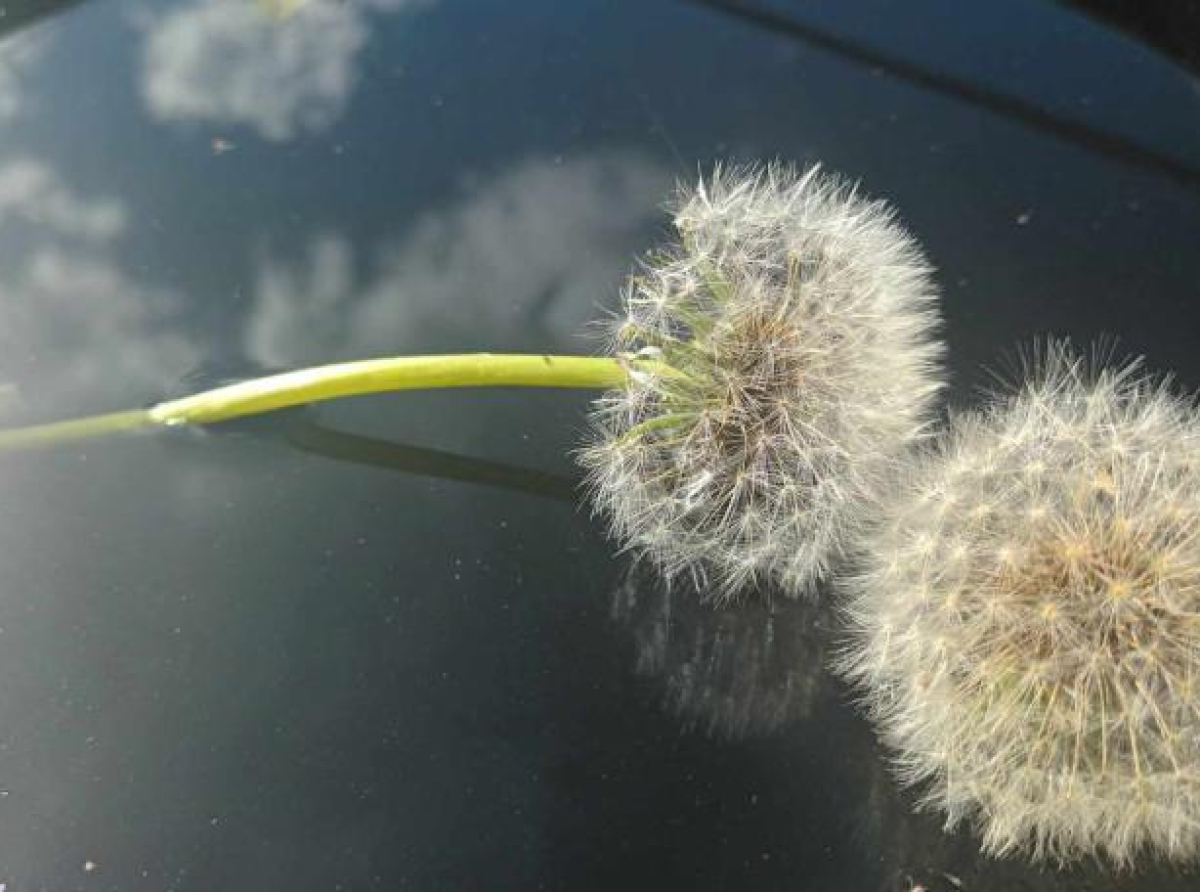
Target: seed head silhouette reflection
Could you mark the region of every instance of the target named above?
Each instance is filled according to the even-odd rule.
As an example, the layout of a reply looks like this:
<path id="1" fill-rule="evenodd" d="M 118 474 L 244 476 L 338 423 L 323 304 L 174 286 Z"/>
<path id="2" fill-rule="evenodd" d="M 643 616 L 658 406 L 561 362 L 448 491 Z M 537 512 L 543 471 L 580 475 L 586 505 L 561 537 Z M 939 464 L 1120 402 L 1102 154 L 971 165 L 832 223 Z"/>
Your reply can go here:
<path id="1" fill-rule="evenodd" d="M 779 167 L 718 170 L 694 188 L 682 190 L 674 212 L 679 244 L 651 257 L 625 290 L 623 314 L 613 323 L 613 352 L 657 362 L 600 400 L 593 417 L 597 435 L 581 455 L 597 507 L 608 515 L 614 536 L 651 561 L 669 578 L 688 575 L 705 598 L 722 602 L 759 583 L 774 582 L 790 595 L 810 593 L 870 511 L 873 497 L 897 456 L 925 430 L 928 410 L 939 387 L 940 344 L 932 337 L 938 321 L 930 271 L 916 243 L 901 229 L 888 205 L 859 197 L 853 188 L 831 176 Z"/>
<path id="2" fill-rule="evenodd" d="M 629 566 L 612 595 L 612 618 L 634 641 L 637 674 L 655 680 L 666 707 L 687 731 L 699 731 L 714 739 L 737 740 L 768 735 L 792 722 L 802 721 L 827 698 L 835 697 L 835 687 L 825 668 L 830 610 L 804 602 L 755 598 L 733 610 L 712 610 L 686 582 L 670 585 L 643 563 Z"/>
<path id="3" fill-rule="evenodd" d="M 982 411 L 957 416 L 942 447 L 922 458 L 886 501 L 885 521 L 863 546 L 864 570 L 848 582 L 852 644 L 839 660 L 840 668 L 860 686 L 907 783 L 926 782 L 925 802 L 945 811 L 949 823 L 974 818 L 989 853 L 1023 852 L 1060 862 L 1098 853 L 1123 866 L 1144 849 L 1180 860 L 1200 855 L 1200 415 L 1195 404 L 1138 374 L 1136 363 L 1115 368 L 1085 361 L 1063 344 L 1050 344 L 1035 357 L 1027 381 Z"/>

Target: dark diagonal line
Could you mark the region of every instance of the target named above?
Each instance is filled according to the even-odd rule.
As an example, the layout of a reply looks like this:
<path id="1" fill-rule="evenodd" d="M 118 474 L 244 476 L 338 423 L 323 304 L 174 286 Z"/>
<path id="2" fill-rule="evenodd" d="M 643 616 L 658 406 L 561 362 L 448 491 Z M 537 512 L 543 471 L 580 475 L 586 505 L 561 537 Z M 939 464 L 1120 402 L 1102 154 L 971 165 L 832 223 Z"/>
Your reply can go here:
<path id="1" fill-rule="evenodd" d="M 685 0 L 685 2 L 737 18 L 763 29 L 790 37 L 850 61 L 883 71 L 897 79 L 984 109 L 1033 130 L 1044 133 L 1092 152 L 1169 178 L 1191 189 L 1200 189 L 1200 167 L 1105 130 L 1059 116 L 1009 95 L 926 69 L 803 23 L 785 15 L 732 0 Z"/>

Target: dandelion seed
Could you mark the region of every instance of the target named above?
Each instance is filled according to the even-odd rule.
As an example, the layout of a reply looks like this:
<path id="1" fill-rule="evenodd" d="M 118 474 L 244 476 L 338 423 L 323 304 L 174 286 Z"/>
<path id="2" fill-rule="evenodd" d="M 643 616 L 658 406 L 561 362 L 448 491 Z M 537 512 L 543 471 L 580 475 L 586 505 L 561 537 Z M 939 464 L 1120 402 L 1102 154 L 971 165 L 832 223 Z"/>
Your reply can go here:
<path id="1" fill-rule="evenodd" d="M 593 417 L 596 435 L 581 455 L 597 507 L 608 515 L 614 536 L 650 558 L 665 575 L 707 580 L 706 597 L 723 602 L 754 586 L 771 582 L 793 596 L 811 592 L 871 513 L 873 495 L 904 448 L 924 436 L 929 409 L 940 386 L 940 344 L 932 337 L 938 321 L 929 266 L 886 204 L 866 200 L 837 178 L 775 166 L 759 169 L 721 170 L 680 195 L 674 218 L 681 243 L 655 255 L 629 284 L 613 351 L 631 354 L 651 347 L 674 374 L 631 375 L 628 386 L 598 401 Z"/>
<path id="2" fill-rule="evenodd" d="M 1019 852 L 1061 862 L 1102 854 L 1123 867 L 1144 851 L 1186 861 L 1200 856 L 1200 709 L 1194 695 L 1200 660 L 1200 479 L 1190 470 L 1200 458 L 1200 409 L 1135 373 L 1136 365 L 1090 369 L 1064 344 L 1051 343 L 1041 352 L 1028 380 L 981 412 L 957 418 L 941 447 L 920 458 L 884 501 L 883 522 L 862 542 L 863 569 L 845 582 L 852 638 L 836 665 L 863 689 L 869 712 L 896 753 L 900 779 L 925 786 L 925 804 L 944 811 L 950 825 L 970 818 L 989 853 Z M 957 480 L 992 507 L 985 517 L 965 508 L 949 508 L 940 519 L 912 507 L 966 460 L 994 470 Z M 950 573 L 940 550 L 922 547 L 931 538 L 966 549 Z M 935 597 L 898 583 L 897 578 L 925 578 Z M 1027 474 L 1035 456 L 1041 467 L 1037 475 Z"/>

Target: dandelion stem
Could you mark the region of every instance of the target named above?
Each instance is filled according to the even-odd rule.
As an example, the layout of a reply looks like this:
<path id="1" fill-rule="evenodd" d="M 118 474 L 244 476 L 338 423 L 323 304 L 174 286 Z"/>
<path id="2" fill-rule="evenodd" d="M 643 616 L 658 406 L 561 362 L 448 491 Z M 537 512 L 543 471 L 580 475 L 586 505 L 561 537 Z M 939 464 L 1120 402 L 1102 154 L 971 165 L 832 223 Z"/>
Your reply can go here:
<path id="1" fill-rule="evenodd" d="M 679 412 L 659 415 L 645 420 L 631 427 L 619 437 L 622 442 L 635 440 L 647 433 L 654 430 L 678 426 L 691 422 L 697 417 L 695 412 Z"/>
<path id="2" fill-rule="evenodd" d="M 399 357 L 349 362 L 303 369 L 244 381 L 153 405 L 148 409 L 133 410 L 4 431 L 0 431 L 0 450 L 78 439 L 160 425 L 209 424 L 299 405 L 350 396 L 402 390 L 508 386 L 601 389 L 623 385 L 631 368 L 650 371 L 662 363 L 626 358 L 475 353 L 469 354 Z"/>
<path id="3" fill-rule="evenodd" d="M 136 409 L 0 431 L 0 450 L 10 450 L 58 442 L 85 439 L 146 427 L 154 424 L 147 409 Z"/>

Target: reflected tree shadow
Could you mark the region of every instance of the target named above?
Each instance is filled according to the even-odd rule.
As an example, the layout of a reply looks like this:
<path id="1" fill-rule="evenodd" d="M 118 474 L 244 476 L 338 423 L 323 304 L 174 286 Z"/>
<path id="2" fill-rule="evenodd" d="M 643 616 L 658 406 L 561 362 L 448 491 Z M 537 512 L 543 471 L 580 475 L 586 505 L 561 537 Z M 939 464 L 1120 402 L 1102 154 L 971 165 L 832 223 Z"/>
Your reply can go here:
<path id="1" fill-rule="evenodd" d="M 1200 189 L 1200 168 L 1192 163 L 1107 130 L 1051 112 L 1015 96 L 931 69 L 843 37 L 807 23 L 788 13 L 779 12 L 745 0 L 683 0 L 692 5 L 705 8 L 776 34 L 790 38 L 853 63 L 879 71 L 924 90 L 957 100 L 1078 147 L 1082 150 L 1163 176 L 1191 189 Z"/>
<path id="2" fill-rule="evenodd" d="M 1135 0 L 1061 0 L 1065 4 L 1110 27 L 1147 44 L 1195 74 L 1200 74 L 1200 5 L 1194 2 L 1174 3 L 1140 3 Z"/>
<path id="3" fill-rule="evenodd" d="M 0 37 L 19 31 L 40 21 L 66 12 L 82 4 L 86 0 L 9 0 L 3 4 L 3 16 L 0 20 Z"/>

